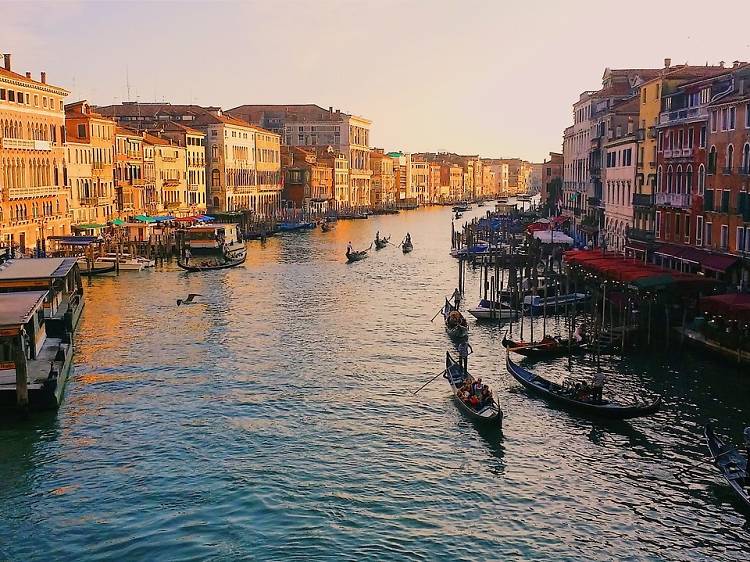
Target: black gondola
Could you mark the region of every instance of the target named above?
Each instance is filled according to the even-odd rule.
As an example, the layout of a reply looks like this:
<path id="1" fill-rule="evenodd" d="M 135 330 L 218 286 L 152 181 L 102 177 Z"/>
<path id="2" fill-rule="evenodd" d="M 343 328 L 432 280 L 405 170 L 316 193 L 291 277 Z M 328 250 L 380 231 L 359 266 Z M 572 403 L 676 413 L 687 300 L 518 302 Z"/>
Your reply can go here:
<path id="1" fill-rule="evenodd" d="M 586 343 L 580 343 L 574 340 L 571 344 L 569 339 L 562 339 L 552 338 L 535 342 L 527 342 L 510 340 L 504 335 L 502 345 L 508 350 L 521 355 L 532 358 L 548 358 L 559 357 L 567 355 L 569 351 L 572 353 L 584 353 L 588 347 Z"/>
<path id="2" fill-rule="evenodd" d="M 389 237 L 383 238 L 379 238 L 379 237 L 374 240 L 374 242 L 376 250 L 379 250 L 385 248 L 388 244 L 390 239 L 390 235 Z"/>
<path id="3" fill-rule="evenodd" d="M 626 405 L 607 400 L 597 403 L 577 399 L 569 395 L 562 386 L 532 373 L 513 362 L 508 353 L 506 359 L 507 371 L 526 388 L 535 392 L 555 402 L 585 413 L 613 419 L 626 419 L 647 416 L 657 412 L 661 406 L 662 399 L 660 395 L 652 403 Z"/>
<path id="4" fill-rule="evenodd" d="M 411 252 L 413 249 L 413 245 L 411 242 L 407 242 L 407 243 L 402 244 L 402 252 L 405 254 Z"/>
<path id="5" fill-rule="evenodd" d="M 452 338 L 461 339 L 467 338 L 469 334 L 469 329 L 468 324 L 464 316 L 458 311 L 457 307 L 450 303 L 451 302 L 446 298 L 444 307 L 442 309 L 446 333 Z"/>
<path id="6" fill-rule="evenodd" d="M 91 268 L 80 268 L 80 275 L 89 277 L 108 273 L 115 272 L 117 267 L 117 266 L 114 262 L 111 266 L 101 267 L 96 267 L 95 265 Z"/>
<path id="7" fill-rule="evenodd" d="M 177 263 L 180 268 L 190 272 L 196 272 L 216 270 L 226 269 L 238 266 L 245 262 L 246 258 L 246 251 L 241 256 L 241 257 L 218 264 L 206 265 L 189 265 L 180 260 Z"/>
<path id="8" fill-rule="evenodd" d="M 458 395 L 459 387 L 465 382 L 468 376 L 469 381 L 473 381 L 473 377 L 458 364 L 452 357 L 449 352 L 446 352 L 446 369 L 443 376 L 447 380 L 451 387 L 455 401 L 458 405 L 459 409 L 470 418 L 478 421 L 502 424 L 503 413 L 493 398 L 490 402 L 485 404 L 478 410 L 465 403 Z"/>
<path id="9" fill-rule="evenodd" d="M 364 250 L 356 251 L 347 251 L 346 255 L 348 263 L 352 263 L 358 261 L 360 261 L 368 257 L 368 252 L 372 247 L 371 243 L 370 247 Z"/>
<path id="10" fill-rule="evenodd" d="M 719 469 L 721 473 L 735 493 L 742 501 L 746 507 L 750 508 L 750 476 L 748 473 L 748 459 L 739 452 L 738 449 L 730 444 L 725 443 L 715 435 L 713 429 L 710 425 L 706 425 L 704 429 L 704 434 L 713 462 Z"/>

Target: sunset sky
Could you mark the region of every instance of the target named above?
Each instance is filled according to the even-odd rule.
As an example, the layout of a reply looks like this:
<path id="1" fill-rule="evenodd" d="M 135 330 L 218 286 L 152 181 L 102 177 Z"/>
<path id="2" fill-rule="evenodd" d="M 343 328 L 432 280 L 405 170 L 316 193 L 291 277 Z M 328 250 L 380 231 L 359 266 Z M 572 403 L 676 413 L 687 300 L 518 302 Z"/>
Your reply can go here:
<path id="1" fill-rule="evenodd" d="M 562 131 L 571 121 L 571 104 L 582 90 L 598 88 L 604 68 L 661 68 L 664 57 L 671 57 L 674 64 L 750 60 L 750 36 L 737 20 L 706 19 L 707 5 L 702 2 L 564 2 L 353 1 L 269 2 L 102 2 L 3 2 L 0 20 L 0 51 L 12 53 L 15 72 L 47 70 L 50 82 L 70 90 L 69 102 L 84 98 L 99 105 L 126 101 L 128 76 L 131 100 L 220 105 L 225 108 L 254 103 L 319 103 L 372 119 L 374 146 L 412 151 L 447 150 L 490 157 L 517 156 L 536 161 L 561 148 Z M 746 1 L 721 2 L 721 13 L 750 16 Z"/>

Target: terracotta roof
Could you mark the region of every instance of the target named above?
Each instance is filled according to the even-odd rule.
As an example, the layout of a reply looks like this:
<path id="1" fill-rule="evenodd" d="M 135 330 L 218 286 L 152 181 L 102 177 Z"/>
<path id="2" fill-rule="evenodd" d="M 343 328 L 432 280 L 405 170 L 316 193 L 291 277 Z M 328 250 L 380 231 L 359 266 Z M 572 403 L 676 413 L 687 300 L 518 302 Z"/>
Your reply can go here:
<path id="1" fill-rule="evenodd" d="M 169 141 L 148 133 L 144 133 L 143 138 L 145 143 L 153 145 L 172 145 Z"/>
<path id="2" fill-rule="evenodd" d="M 198 130 L 174 121 L 165 121 L 161 123 L 159 129 L 166 131 L 176 131 L 183 132 L 189 134 L 205 136 L 204 132 Z"/>
<path id="3" fill-rule="evenodd" d="M 21 81 L 37 86 L 47 87 L 56 89 L 64 91 L 67 95 L 68 91 L 61 87 L 57 86 L 47 83 L 46 84 L 26 77 L 25 75 L 22 75 L 12 71 L 9 71 L 2 67 L 0 67 L 0 77 L 5 77 L 9 79 L 17 80 Z"/>
<path id="4" fill-rule="evenodd" d="M 351 117 L 352 115 L 339 111 L 331 111 L 314 104 L 298 104 L 258 105 L 248 104 L 227 110 L 227 113 L 237 116 L 253 123 L 261 123 L 265 118 L 276 119 L 282 119 L 296 121 L 338 121 L 345 117 Z"/>
<path id="5" fill-rule="evenodd" d="M 138 132 L 118 125 L 117 127 L 116 125 L 116 135 L 135 137 L 137 137 L 141 138 L 141 134 Z"/>
<path id="6" fill-rule="evenodd" d="M 136 117 L 140 116 L 154 118 L 160 114 L 165 114 L 174 116 L 181 115 L 198 115 L 220 109 L 216 107 L 204 107 L 192 104 L 179 104 L 175 105 L 168 103 L 154 103 L 124 102 L 126 103 L 104 106 L 97 106 L 95 109 L 104 115 L 120 117 Z"/>

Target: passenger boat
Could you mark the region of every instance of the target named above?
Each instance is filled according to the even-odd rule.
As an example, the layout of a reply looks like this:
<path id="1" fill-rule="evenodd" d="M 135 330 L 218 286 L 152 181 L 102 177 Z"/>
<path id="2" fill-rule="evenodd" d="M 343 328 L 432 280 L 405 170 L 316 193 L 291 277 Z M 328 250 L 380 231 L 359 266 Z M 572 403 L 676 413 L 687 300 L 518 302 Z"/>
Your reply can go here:
<path id="1" fill-rule="evenodd" d="M 58 408 L 62 401 L 65 387 L 73 367 L 73 333 L 67 329 L 56 335 L 47 332 L 48 319 L 42 311 L 48 303 L 49 290 L 0 293 L 0 412 L 11 410 L 49 410 Z"/>
<path id="2" fill-rule="evenodd" d="M 347 252 L 346 256 L 347 258 L 347 262 L 350 263 L 363 260 L 368 257 L 368 252 L 372 247 L 372 243 L 369 248 L 363 250 L 357 251 Z"/>
<path id="3" fill-rule="evenodd" d="M 141 264 L 145 268 L 155 267 L 155 261 L 142 256 L 133 256 L 128 253 L 123 253 L 119 255 L 120 259 L 120 269 L 137 269 L 135 264 Z M 117 257 L 117 253 L 106 253 L 98 259 L 108 261 L 114 261 Z M 133 267 L 123 267 L 123 264 L 130 265 Z"/>
<path id="4" fill-rule="evenodd" d="M 479 320 L 505 320 L 517 317 L 518 312 L 505 303 L 485 299 L 481 299 L 476 307 L 467 309 L 467 312 Z"/>
<path id="5" fill-rule="evenodd" d="M 485 202 L 481 200 L 477 202 L 477 206 L 480 207 L 481 207 L 485 206 Z"/>
<path id="6" fill-rule="evenodd" d="M 538 358 L 542 357 L 547 358 L 565 356 L 568 352 L 575 353 L 583 353 L 587 348 L 587 344 L 577 342 L 573 340 L 572 345 L 569 339 L 550 338 L 536 342 L 527 342 L 510 340 L 504 335 L 502 345 L 508 350 L 521 355 L 534 358 Z"/>
<path id="7" fill-rule="evenodd" d="M 706 425 L 704 429 L 704 433 L 707 445 L 714 463 L 737 496 L 740 498 L 746 507 L 750 508 L 750 488 L 748 459 L 738 451 L 738 449 L 730 444 L 724 443 L 720 438 L 715 435 L 713 429 L 710 425 Z"/>
<path id="8" fill-rule="evenodd" d="M 625 419 L 641 417 L 651 415 L 660 409 L 662 400 L 661 395 L 649 403 L 622 404 L 614 401 L 604 400 L 599 403 L 595 403 L 578 399 L 572 396 L 565 387 L 534 374 L 513 362 L 508 352 L 506 358 L 506 365 L 509 373 L 526 388 L 556 403 L 584 413 L 614 419 Z"/>
<path id="9" fill-rule="evenodd" d="M 524 297 L 523 304 L 524 310 L 533 314 L 542 312 L 544 308 L 550 309 L 556 306 L 574 305 L 578 305 L 587 301 L 590 296 L 584 293 L 573 293 L 545 297 L 538 295 L 528 295 Z"/>
<path id="10" fill-rule="evenodd" d="M 519 201 L 530 201 L 532 196 L 526 193 L 521 193 L 516 195 L 516 199 Z"/>
<path id="11" fill-rule="evenodd" d="M 446 368 L 443 375 L 450 385 L 455 401 L 462 412 L 470 418 L 477 421 L 494 423 L 502 425 L 503 414 L 497 403 L 494 399 L 477 410 L 464 402 L 459 396 L 459 389 L 467 380 L 471 382 L 475 379 L 457 363 L 450 354 L 450 352 L 446 352 Z"/>
<path id="12" fill-rule="evenodd" d="M 186 251 L 178 260 L 178 266 L 186 271 L 195 272 L 225 269 L 238 266 L 245 262 L 246 256 L 246 250 L 245 243 L 240 240 L 235 223 L 195 226 L 186 230 L 184 242 Z"/>
<path id="13" fill-rule="evenodd" d="M 402 244 L 402 252 L 405 254 L 411 252 L 413 249 L 413 245 L 411 241 Z"/>
<path id="14" fill-rule="evenodd" d="M 388 244 L 390 240 L 390 236 L 389 236 L 385 238 L 381 238 L 377 237 L 374 241 L 375 246 L 376 250 L 379 250 L 385 248 Z"/>
<path id="15" fill-rule="evenodd" d="M 446 299 L 442 312 L 444 319 L 446 333 L 452 338 L 461 339 L 467 338 L 469 334 L 469 328 L 466 319 L 450 301 Z"/>

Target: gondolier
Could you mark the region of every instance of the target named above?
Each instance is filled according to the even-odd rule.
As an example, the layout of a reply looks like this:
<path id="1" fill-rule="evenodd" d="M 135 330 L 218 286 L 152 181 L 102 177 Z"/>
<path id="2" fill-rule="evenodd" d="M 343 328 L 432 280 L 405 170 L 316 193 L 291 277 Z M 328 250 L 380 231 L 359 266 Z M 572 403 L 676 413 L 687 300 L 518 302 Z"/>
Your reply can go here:
<path id="1" fill-rule="evenodd" d="M 459 307 L 461 300 L 461 294 L 458 288 L 455 288 L 455 289 L 452 295 L 453 300 L 456 307 L 457 308 Z"/>
<path id="2" fill-rule="evenodd" d="M 473 349 L 467 341 L 463 341 L 458 345 L 459 359 L 459 364 L 464 371 L 468 371 L 468 356 L 473 353 Z"/>
<path id="3" fill-rule="evenodd" d="M 597 403 L 601 403 L 603 399 L 602 397 L 604 385 L 606 384 L 606 375 L 602 371 L 598 371 L 593 375 L 592 386 L 592 402 Z"/>
<path id="4" fill-rule="evenodd" d="M 349 241 L 347 246 L 346 255 L 348 257 L 352 254 L 353 250 L 352 242 L 350 241 Z"/>

